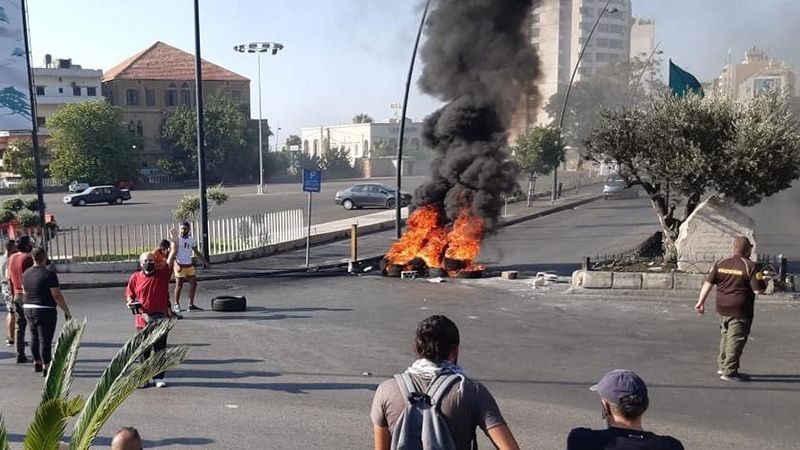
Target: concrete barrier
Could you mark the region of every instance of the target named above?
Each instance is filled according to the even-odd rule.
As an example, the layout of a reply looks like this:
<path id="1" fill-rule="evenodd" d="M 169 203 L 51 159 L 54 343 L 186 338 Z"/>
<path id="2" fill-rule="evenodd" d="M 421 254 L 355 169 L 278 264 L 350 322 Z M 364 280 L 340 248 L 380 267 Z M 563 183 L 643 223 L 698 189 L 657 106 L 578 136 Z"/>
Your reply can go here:
<path id="1" fill-rule="evenodd" d="M 674 281 L 674 289 L 679 290 L 691 290 L 693 291 L 698 290 L 702 287 L 705 276 L 704 274 L 680 273 L 676 275 Z"/>
<path id="2" fill-rule="evenodd" d="M 612 289 L 632 289 L 634 290 L 642 288 L 642 274 L 634 272 L 612 272 Z"/>
<path id="3" fill-rule="evenodd" d="M 642 280 L 643 278 L 642 288 L 648 290 L 669 290 L 673 289 L 674 281 L 674 273 L 642 273 Z"/>
<path id="4" fill-rule="evenodd" d="M 613 285 L 613 272 L 593 271 L 584 271 L 582 278 L 582 286 L 591 289 L 610 289 Z"/>

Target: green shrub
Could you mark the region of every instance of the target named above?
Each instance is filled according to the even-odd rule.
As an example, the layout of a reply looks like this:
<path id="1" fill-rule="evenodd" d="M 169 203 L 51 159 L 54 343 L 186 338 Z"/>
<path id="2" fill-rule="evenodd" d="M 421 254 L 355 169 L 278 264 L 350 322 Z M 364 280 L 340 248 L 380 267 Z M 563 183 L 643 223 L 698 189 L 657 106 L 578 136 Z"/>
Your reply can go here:
<path id="1" fill-rule="evenodd" d="M 13 211 L 7 209 L 4 209 L 0 210 L 0 224 L 5 224 L 10 222 L 16 217 Z"/>
<path id="2" fill-rule="evenodd" d="M 6 200 L 2 203 L 2 208 L 5 210 L 9 210 L 15 212 L 21 210 L 24 206 L 24 202 L 20 197 L 11 198 Z"/>
<path id="3" fill-rule="evenodd" d="M 18 214 L 17 219 L 20 227 L 27 229 L 36 227 L 40 225 L 39 215 L 28 211 L 23 211 Z"/>
<path id="4" fill-rule="evenodd" d="M 29 211 L 34 212 L 38 212 L 39 208 L 39 205 L 38 198 L 30 198 L 24 200 L 24 207 Z"/>

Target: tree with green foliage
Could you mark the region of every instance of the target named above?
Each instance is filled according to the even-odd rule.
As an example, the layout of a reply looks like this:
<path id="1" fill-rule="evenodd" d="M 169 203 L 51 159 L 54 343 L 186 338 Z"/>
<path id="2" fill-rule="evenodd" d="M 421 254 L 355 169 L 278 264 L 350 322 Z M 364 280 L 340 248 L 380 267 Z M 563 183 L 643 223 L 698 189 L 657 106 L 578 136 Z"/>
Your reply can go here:
<path id="1" fill-rule="evenodd" d="M 513 158 L 523 172 L 529 174 L 529 181 L 527 199 L 527 204 L 530 208 L 534 188 L 533 183 L 537 174 L 545 174 L 550 172 L 565 160 L 565 150 L 558 131 L 555 127 L 545 127 L 537 126 L 531 130 L 518 136 L 512 150 Z"/>
<path id="2" fill-rule="evenodd" d="M 22 445 L 24 449 L 57 450 L 64 440 L 67 423 L 72 417 L 77 417 L 68 443 L 69 450 L 89 450 L 103 427 L 113 414 L 137 388 L 157 374 L 177 367 L 188 357 L 189 346 L 171 346 L 163 351 L 156 352 L 148 358 L 142 359 L 143 354 L 170 331 L 174 324 L 174 318 L 153 324 L 139 331 L 120 349 L 103 372 L 87 399 L 79 395 L 72 395 L 71 390 L 81 339 L 86 327 L 86 321 L 80 322 L 70 320 L 63 326 L 58 337 L 42 391 L 41 401 L 27 430 L 23 435 Z M 0 417 L 0 449 L 9 449 L 9 437 Z"/>
<path id="3" fill-rule="evenodd" d="M 299 146 L 302 152 L 302 140 L 300 136 L 299 135 L 291 134 L 286 140 L 283 149 L 283 151 L 288 151 L 291 146 Z"/>
<path id="4" fill-rule="evenodd" d="M 369 115 L 365 113 L 360 113 L 353 117 L 352 122 L 352 123 L 356 124 L 369 123 L 373 123 L 373 118 Z"/>
<path id="5" fill-rule="evenodd" d="M 219 182 L 238 180 L 257 176 L 258 158 L 258 148 L 248 141 L 248 119 L 228 93 L 211 93 L 204 102 L 204 124 L 206 147 L 206 173 L 209 179 Z M 162 145 L 165 149 L 167 156 L 159 161 L 158 165 L 165 173 L 178 179 L 190 179 L 197 176 L 197 152 L 196 113 L 191 107 L 181 106 L 167 120 Z"/>
<path id="6" fill-rule="evenodd" d="M 3 155 L 3 165 L 6 171 L 19 175 L 22 178 L 35 178 L 35 167 L 33 153 L 33 145 L 28 141 L 15 139 L 10 142 L 8 147 Z M 43 155 L 46 151 L 44 147 L 39 147 Z"/>
<path id="7" fill-rule="evenodd" d="M 355 176 L 355 170 L 350 161 L 349 151 L 343 147 L 337 147 L 333 148 L 327 149 L 319 160 L 319 167 L 330 176 Z"/>
<path id="8" fill-rule="evenodd" d="M 196 221 L 200 208 L 200 197 L 197 195 L 184 195 L 179 201 L 176 209 L 172 211 L 175 218 L 181 221 Z M 225 190 L 223 185 L 219 184 L 206 189 L 206 198 L 210 205 L 209 209 L 209 213 L 216 207 L 220 206 L 226 202 L 229 197 Z"/>
<path id="9" fill-rule="evenodd" d="M 605 67 L 595 69 L 595 73 L 583 75 L 572 85 L 563 122 L 562 139 L 565 145 L 573 148 L 583 154 L 582 147 L 585 140 L 589 138 L 594 126 L 601 118 L 601 114 L 607 110 L 613 110 L 623 107 L 631 108 L 647 106 L 653 94 L 665 91 L 667 87 L 660 78 L 658 69 L 661 65 L 657 57 L 648 63 L 645 59 L 635 57 L 629 60 L 612 63 Z M 567 89 L 562 88 L 548 99 L 544 109 L 556 124 L 560 117 Z"/>
<path id="10" fill-rule="evenodd" d="M 121 124 L 120 112 L 103 100 L 94 102 L 78 102 L 64 105 L 48 119 L 48 126 L 52 131 L 52 136 L 49 141 L 52 157 L 50 171 L 53 177 L 62 181 L 81 180 L 94 184 L 113 184 L 120 180 L 135 179 L 137 174 L 138 156 L 133 148 L 136 140 Z"/>
<path id="11" fill-rule="evenodd" d="M 648 108 L 626 109 L 604 113 L 586 144 L 588 157 L 600 162 L 614 162 L 619 168 L 619 174 L 629 186 L 639 185 L 646 192 L 663 231 L 665 252 L 675 255 L 674 243 L 678 236 L 680 227 L 709 191 L 720 194 L 743 206 L 753 206 L 763 198 L 787 188 L 800 176 L 800 133 L 797 120 L 792 112 L 788 93 L 776 91 L 768 92 L 748 101 L 737 103 L 722 97 L 703 99 L 695 95 L 680 97 L 667 93 L 657 96 Z M 682 215 L 675 214 L 680 208 L 684 209 Z"/>

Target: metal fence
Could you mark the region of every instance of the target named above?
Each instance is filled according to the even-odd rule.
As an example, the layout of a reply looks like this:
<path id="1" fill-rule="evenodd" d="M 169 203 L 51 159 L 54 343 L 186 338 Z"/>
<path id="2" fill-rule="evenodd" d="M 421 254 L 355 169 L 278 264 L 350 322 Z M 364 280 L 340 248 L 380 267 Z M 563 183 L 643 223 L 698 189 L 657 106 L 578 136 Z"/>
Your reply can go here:
<path id="1" fill-rule="evenodd" d="M 168 239 L 171 229 L 180 225 L 170 223 L 159 224 L 137 224 L 60 227 L 57 232 L 52 233 L 49 244 L 49 258 L 57 262 L 111 262 L 136 261 L 141 253 L 155 248 L 162 239 Z M 244 251 L 275 244 L 287 242 L 305 237 L 304 216 L 302 208 L 291 210 L 209 220 L 209 251 L 212 256 L 227 253 Z M 193 222 L 193 230 L 199 230 L 199 222 Z"/>

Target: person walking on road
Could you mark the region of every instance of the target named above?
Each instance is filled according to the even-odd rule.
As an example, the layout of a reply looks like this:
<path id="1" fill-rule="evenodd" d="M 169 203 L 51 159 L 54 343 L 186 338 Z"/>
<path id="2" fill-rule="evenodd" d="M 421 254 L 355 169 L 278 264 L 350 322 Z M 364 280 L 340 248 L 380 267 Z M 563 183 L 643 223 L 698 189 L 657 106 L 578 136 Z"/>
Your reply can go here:
<path id="1" fill-rule="evenodd" d="M 600 381 L 589 389 L 599 392 L 602 410 L 601 414 L 607 425 L 607 429 L 597 430 L 586 428 L 574 428 L 569 434 L 567 440 L 567 450 L 683 450 L 684 448 L 680 441 L 670 436 L 661 436 L 643 430 L 642 417 L 649 405 L 647 386 L 637 374 L 629 370 L 617 369 L 604 375 Z"/>
<path id="2" fill-rule="evenodd" d="M 751 329 L 754 315 L 754 303 L 756 294 L 762 294 L 766 288 L 762 272 L 758 271 L 756 265 L 750 258 L 752 245 L 746 236 L 737 236 L 733 243 L 733 256 L 716 262 L 706 276 L 695 309 L 698 315 L 704 314 L 706 300 L 714 286 L 716 286 L 716 310 L 719 316 L 720 340 L 718 359 L 718 374 L 723 381 L 746 381 L 748 377 L 739 373 L 740 359 Z"/>
<path id="3" fill-rule="evenodd" d="M 135 313 L 135 329 L 143 329 L 149 324 L 173 315 L 169 299 L 169 282 L 171 274 L 171 266 L 175 258 L 177 245 L 173 243 L 165 264 L 160 267 L 156 266 L 155 258 L 151 252 L 142 253 L 139 258 L 140 270 L 132 274 L 129 278 L 125 293 L 127 304 Z M 151 353 L 165 350 L 167 346 L 167 336 L 166 334 L 154 344 L 152 349 L 145 351 L 143 355 L 145 359 L 149 358 Z M 167 386 L 163 372 L 155 376 L 155 384 L 159 389 Z"/>
<path id="4" fill-rule="evenodd" d="M 30 254 L 32 247 L 29 236 L 20 236 L 15 242 L 18 252 L 9 256 L 8 266 L 6 272 L 6 278 L 9 283 L 9 288 L 13 296 L 14 308 L 14 313 L 16 321 L 15 340 L 17 363 L 22 364 L 28 362 L 25 352 L 25 331 L 27 327 L 27 321 L 23 307 L 24 301 L 24 296 L 22 282 L 23 273 L 29 268 L 33 266 L 33 260 Z"/>
<path id="5" fill-rule="evenodd" d="M 57 320 L 57 307 L 61 308 L 67 321 L 71 320 L 71 312 L 61 291 L 56 273 L 47 268 L 47 253 L 43 248 L 37 247 L 31 253 L 34 265 L 24 272 L 22 282 L 25 298 L 23 307 L 31 332 L 31 352 L 33 356 L 35 372 L 42 372 L 45 377 L 52 358 L 52 343 L 56 328 Z"/>
<path id="6" fill-rule="evenodd" d="M 195 304 L 196 287 L 197 286 L 196 273 L 193 262 L 193 257 L 197 257 L 202 263 L 205 268 L 208 264 L 201 252 L 198 250 L 196 241 L 191 235 L 191 228 L 189 222 L 183 222 L 180 227 L 180 235 L 177 241 L 177 255 L 175 261 L 174 271 L 176 280 L 174 293 L 175 301 L 175 312 L 180 312 L 180 299 L 182 290 L 184 283 L 189 283 L 188 302 L 187 310 L 192 311 L 204 310 Z"/>
<path id="7" fill-rule="evenodd" d="M 493 396 L 482 384 L 465 376 L 458 363 L 460 337 L 458 329 L 452 321 L 443 315 L 433 315 L 423 320 L 416 329 L 415 350 L 419 358 L 406 371 L 416 389 L 415 395 L 426 396 L 428 388 L 441 378 L 455 374 L 459 379 L 449 385 L 442 395 L 441 400 L 435 406 L 443 417 L 452 442 L 458 450 L 470 450 L 474 441 L 476 427 L 480 427 L 499 450 L 518 450 L 519 446 L 505 421 Z M 374 435 L 374 449 L 379 450 L 389 450 L 395 433 L 400 433 L 396 426 L 406 409 L 407 401 L 402 392 L 408 388 L 400 387 L 400 382 L 397 377 L 381 382 L 374 396 L 371 413 Z"/>
<path id="8" fill-rule="evenodd" d="M 6 273 L 8 266 L 8 262 L 10 255 L 16 253 L 16 245 L 14 240 L 7 239 L 4 246 L 5 250 L 4 254 L 0 258 L 0 285 L 1 289 L 0 293 L 6 306 L 7 314 L 6 320 L 7 330 L 6 346 L 13 347 L 15 344 L 15 330 L 16 322 L 14 308 L 13 294 L 10 289 L 8 281 L 6 277 Z"/>

